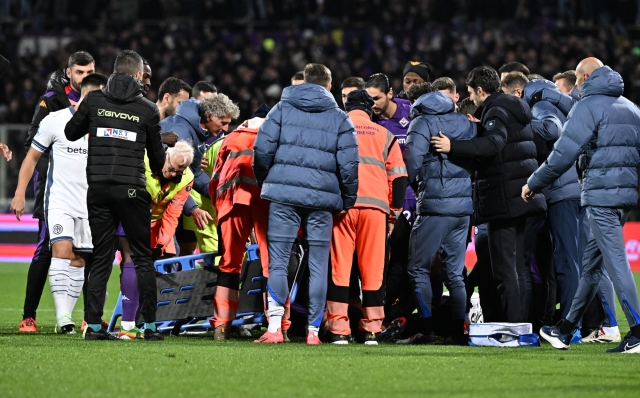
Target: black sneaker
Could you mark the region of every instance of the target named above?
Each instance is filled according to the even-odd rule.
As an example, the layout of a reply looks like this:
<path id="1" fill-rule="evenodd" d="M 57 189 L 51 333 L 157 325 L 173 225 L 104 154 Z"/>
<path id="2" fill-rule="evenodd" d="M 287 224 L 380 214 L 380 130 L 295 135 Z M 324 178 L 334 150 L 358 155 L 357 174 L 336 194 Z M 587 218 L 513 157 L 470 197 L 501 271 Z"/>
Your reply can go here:
<path id="1" fill-rule="evenodd" d="M 615 348 L 607 350 L 607 353 L 640 353 L 640 339 L 634 336 L 629 332 L 619 346 Z"/>
<path id="2" fill-rule="evenodd" d="M 559 321 L 556 325 L 552 326 L 543 326 L 540 330 L 540 336 L 551 344 L 554 348 L 562 350 L 566 350 L 570 348 L 571 341 L 573 336 L 573 333 L 562 334 L 560 331 L 560 325 L 562 321 Z"/>
<path id="3" fill-rule="evenodd" d="M 350 340 L 350 336 L 346 335 L 335 334 L 328 331 L 327 336 L 327 341 L 332 344 L 341 345 L 348 345 Z"/>
<path id="4" fill-rule="evenodd" d="M 84 340 L 114 340 L 118 341 L 119 339 L 115 336 L 107 332 L 107 330 L 103 328 L 96 332 L 91 328 L 87 327 L 84 332 L 83 336 Z"/>
<path id="5" fill-rule="evenodd" d="M 406 339 L 402 340 L 399 340 L 395 343 L 400 344 L 409 344 L 416 345 L 433 344 L 437 341 L 435 333 L 431 332 L 432 333 L 424 334 L 418 333 Z"/>
<path id="6" fill-rule="evenodd" d="M 145 329 L 144 332 L 144 340 L 147 341 L 160 341 L 164 340 L 164 335 L 159 332 L 150 330 L 151 329 Z"/>
<path id="7" fill-rule="evenodd" d="M 372 332 L 367 332 L 369 333 L 365 333 L 364 338 L 364 344 L 367 345 L 378 345 L 378 342 L 376 334 Z"/>
<path id="8" fill-rule="evenodd" d="M 444 345 L 448 345 L 467 346 L 468 344 L 468 335 L 464 335 L 457 334 L 459 335 L 451 335 L 446 338 L 444 342 Z"/>
<path id="9" fill-rule="evenodd" d="M 398 339 L 404 330 L 406 326 L 407 322 L 405 317 L 399 317 L 390 322 L 388 328 L 384 331 L 378 334 L 378 341 L 383 342 L 388 342 L 395 339 Z"/>

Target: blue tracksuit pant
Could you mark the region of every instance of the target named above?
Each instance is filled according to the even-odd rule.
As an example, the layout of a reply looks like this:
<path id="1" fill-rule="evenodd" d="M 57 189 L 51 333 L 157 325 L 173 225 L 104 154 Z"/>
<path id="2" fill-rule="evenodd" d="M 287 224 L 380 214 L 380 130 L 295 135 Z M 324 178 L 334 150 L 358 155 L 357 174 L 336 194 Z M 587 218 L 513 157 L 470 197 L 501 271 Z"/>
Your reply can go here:
<path id="1" fill-rule="evenodd" d="M 620 209 L 588 206 L 586 210 L 587 220 L 591 229 L 591 233 L 587 243 L 583 259 L 583 269 L 577 292 L 574 298 L 568 315 L 566 319 L 571 322 L 577 324 L 591 301 L 597 293 L 604 269 L 607 270 L 630 327 L 640 324 L 640 305 L 638 301 L 638 294 L 633 276 L 626 255 L 622 228 L 630 213 L 629 209 Z"/>
<path id="2" fill-rule="evenodd" d="M 599 301 L 604 311 L 604 317 L 601 321 L 603 326 L 610 327 L 618 326 L 617 319 L 617 312 L 615 302 L 615 294 L 613 285 L 606 269 L 603 269 L 602 276 L 600 280 L 598 291 L 596 297 Z M 582 208 L 580 212 L 580 216 L 579 220 L 581 228 L 580 251 L 581 255 L 580 268 L 580 276 L 582 273 L 583 264 L 582 260 L 587 244 L 588 240 L 591 235 L 591 229 L 587 220 L 586 213 L 586 208 Z"/>
<path id="3" fill-rule="evenodd" d="M 561 320 L 566 317 L 578 287 L 580 276 L 582 254 L 580 244 L 580 200 L 564 200 L 554 203 L 549 203 L 547 209 L 549 228 L 552 237 L 553 249 L 553 258 L 558 288 L 561 316 Z"/>
<path id="4" fill-rule="evenodd" d="M 463 320 L 465 316 L 466 304 L 466 292 L 462 274 L 465 263 L 466 241 L 469 229 L 469 217 L 418 216 L 415 221 L 411 232 L 410 241 L 408 272 L 414 286 L 414 294 L 420 317 L 425 318 L 432 316 L 432 293 L 430 276 L 432 259 L 438 253 L 443 263 L 443 281 L 450 293 L 450 299 L 452 303 L 453 319 Z"/>
<path id="5" fill-rule="evenodd" d="M 284 308 L 289 293 L 287 275 L 289 261 L 293 244 L 300 228 L 302 226 L 304 237 L 309 244 L 308 265 L 310 274 L 309 287 L 309 306 L 308 325 L 319 327 L 325 308 L 328 274 L 328 265 L 333 223 L 333 215 L 328 211 L 298 207 L 271 202 L 270 206 L 267 231 L 267 236 L 269 256 L 269 275 L 267 287 L 269 296 Z"/>

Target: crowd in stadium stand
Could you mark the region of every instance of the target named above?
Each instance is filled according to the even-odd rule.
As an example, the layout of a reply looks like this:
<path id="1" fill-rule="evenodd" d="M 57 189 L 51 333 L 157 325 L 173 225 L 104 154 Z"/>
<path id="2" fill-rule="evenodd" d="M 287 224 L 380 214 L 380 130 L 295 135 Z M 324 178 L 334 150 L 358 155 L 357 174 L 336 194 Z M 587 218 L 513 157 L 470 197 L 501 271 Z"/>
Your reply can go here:
<path id="1" fill-rule="evenodd" d="M 0 51 L 11 60 L 14 66 L 0 88 L 0 122 L 29 123 L 37 98 L 44 90 L 50 74 L 63 66 L 71 52 L 82 49 L 97 55 L 97 70 L 107 75 L 120 48 L 133 48 L 146 58 L 153 69 L 152 91 L 168 76 L 176 76 L 191 84 L 201 80 L 209 80 L 239 103 L 242 118 L 246 118 L 262 103 L 275 104 L 294 73 L 302 69 L 307 62 L 324 63 L 331 69 L 335 80 L 340 81 L 349 76 L 367 77 L 376 72 L 384 72 L 390 77 L 392 86 L 400 91 L 402 66 L 409 59 L 418 59 L 432 64 L 435 76 L 451 76 L 464 96 L 464 77 L 472 66 L 485 64 L 495 67 L 516 60 L 524 61 L 532 71 L 550 79 L 556 71 L 572 69 L 584 56 L 595 55 L 620 73 L 626 82 L 625 95 L 636 103 L 640 99 L 640 45 L 624 27 L 635 20 L 614 20 L 606 11 L 593 13 L 601 19 L 580 14 L 582 9 L 574 4 L 566 23 L 559 23 L 557 1 L 530 2 L 476 1 L 422 1 L 393 3 L 354 1 L 326 1 L 318 11 L 316 1 L 249 1 L 245 2 L 205 1 L 172 1 L 153 2 L 141 1 L 113 2 L 105 10 L 95 1 L 0 2 L 0 8 L 11 5 L 10 10 L 17 18 L 4 20 L 0 43 Z M 20 38 L 31 35 L 45 35 L 53 33 L 74 38 L 63 52 L 55 51 L 44 57 L 18 53 Z M 203 24 L 203 15 L 221 23 L 247 19 L 291 22 L 281 28 L 244 29 L 239 25 Z M 562 27 L 571 21 L 590 27 L 582 32 L 587 37 L 579 42 L 575 29 L 568 33 Z M 87 18 L 75 20 L 67 18 L 62 6 L 81 7 Z M 623 16 L 635 15 L 634 1 L 608 3 L 608 12 L 624 6 L 630 7 Z M 93 16 L 101 21 L 92 26 L 87 23 Z M 603 27 L 596 23 L 601 20 L 615 22 Z M 180 17 L 175 21 L 157 22 L 167 17 Z M 20 9 L 23 3 L 33 3 L 30 8 Z M 334 86 L 333 93 L 339 99 L 338 89 Z M 598 7 L 599 1 L 586 1 Z M 518 3 L 529 3 L 528 9 Z"/>

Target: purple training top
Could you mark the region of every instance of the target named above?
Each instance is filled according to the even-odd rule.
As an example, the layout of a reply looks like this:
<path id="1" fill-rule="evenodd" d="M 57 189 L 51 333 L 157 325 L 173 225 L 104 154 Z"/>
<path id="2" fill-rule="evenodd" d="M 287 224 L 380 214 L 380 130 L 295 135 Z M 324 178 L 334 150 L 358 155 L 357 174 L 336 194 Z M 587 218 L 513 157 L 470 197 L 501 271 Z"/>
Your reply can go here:
<path id="1" fill-rule="evenodd" d="M 397 109 L 393 116 L 389 119 L 383 118 L 378 119 L 378 124 L 384 127 L 392 133 L 397 139 L 401 150 L 403 150 L 410 121 L 409 115 L 411 110 L 411 105 L 409 101 L 401 98 L 394 98 L 391 100 L 397 104 Z M 403 212 L 410 223 L 414 221 L 416 202 L 415 193 L 411 187 L 407 187 Z"/>
<path id="2" fill-rule="evenodd" d="M 392 133 L 397 139 L 401 149 L 404 149 L 404 145 L 406 140 L 407 131 L 410 123 L 409 115 L 411 109 L 411 105 L 409 101 L 401 98 L 394 98 L 391 100 L 397 104 L 397 109 L 393 116 L 389 119 L 383 118 L 378 119 L 378 124 L 384 127 Z"/>

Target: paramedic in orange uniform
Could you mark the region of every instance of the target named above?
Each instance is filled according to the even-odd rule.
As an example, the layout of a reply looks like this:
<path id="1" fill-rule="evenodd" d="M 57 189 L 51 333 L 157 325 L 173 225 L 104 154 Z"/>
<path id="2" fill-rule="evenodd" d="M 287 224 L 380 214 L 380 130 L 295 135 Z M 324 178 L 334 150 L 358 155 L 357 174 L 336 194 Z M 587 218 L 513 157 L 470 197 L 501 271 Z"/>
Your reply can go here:
<path id="1" fill-rule="evenodd" d="M 354 251 L 356 251 L 362 284 L 363 298 L 363 317 L 359 325 L 364 343 L 370 345 L 377 345 L 376 335 L 380 332 L 384 314 L 384 290 L 383 279 L 385 264 L 386 238 L 393 228 L 393 224 L 401 212 L 407 185 L 407 174 L 400 148 L 393 134 L 383 127 L 371 121 L 373 98 L 364 90 L 355 90 L 348 94 L 345 108 L 356 129 L 360 162 L 358 167 L 359 185 L 355 206 L 347 212 L 334 217 L 333 234 L 331 248 L 331 268 L 327 299 L 329 341 L 336 344 L 347 344 L 351 333 L 347 312 L 349 295 L 349 283 Z"/>
<path id="2" fill-rule="evenodd" d="M 218 281 L 214 302 L 214 319 L 212 323 L 215 341 L 229 339 L 231 322 L 235 319 L 239 297 L 239 280 L 246 250 L 246 243 L 253 229 L 259 248 L 264 277 L 268 277 L 268 250 L 266 236 L 269 202 L 260 199 L 260 190 L 252 169 L 254 143 L 257 133 L 269 110 L 269 106 L 263 105 L 256 111 L 251 119 L 245 122 L 237 129 L 225 137 L 215 162 L 214 171 L 209 187 L 210 196 L 215 205 L 217 213 L 217 223 L 222 244 Z"/>

